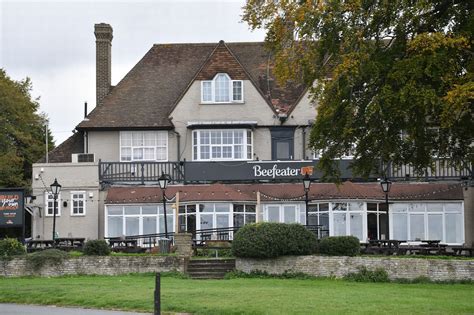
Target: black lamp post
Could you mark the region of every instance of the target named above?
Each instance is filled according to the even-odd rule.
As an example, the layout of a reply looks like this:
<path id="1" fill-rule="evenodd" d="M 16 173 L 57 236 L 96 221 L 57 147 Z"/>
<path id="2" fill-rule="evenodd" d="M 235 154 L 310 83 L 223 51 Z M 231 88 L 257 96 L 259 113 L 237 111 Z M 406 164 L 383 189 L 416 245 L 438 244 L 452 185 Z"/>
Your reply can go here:
<path id="1" fill-rule="evenodd" d="M 386 212 L 386 239 L 389 239 L 389 209 L 388 194 L 390 191 L 390 187 L 391 189 L 392 182 L 390 181 L 386 178 L 384 178 L 384 180 L 380 182 L 381 186 L 382 189 L 385 194 Z"/>
<path id="2" fill-rule="evenodd" d="M 170 181 L 170 176 L 167 174 L 162 173 L 158 180 L 159 184 L 160 187 L 162 191 L 163 205 L 164 215 L 165 233 L 165 237 L 168 238 L 167 216 L 166 209 L 166 197 L 165 193 L 167 186 Z"/>
<path id="3" fill-rule="evenodd" d="M 54 181 L 50 186 L 51 190 L 51 192 L 53 195 L 53 228 L 52 235 L 53 245 L 56 238 L 56 223 L 57 203 L 57 199 L 62 187 L 57 181 L 56 177 Z"/>
<path id="4" fill-rule="evenodd" d="M 306 226 L 310 225 L 309 224 L 308 219 L 309 218 L 308 213 L 308 201 L 309 203 L 308 197 L 308 193 L 310 189 L 311 184 L 311 180 L 308 174 L 309 173 L 306 173 L 303 179 L 303 183 L 305 194 L 305 206 L 306 206 L 305 210 L 306 222 Z"/>

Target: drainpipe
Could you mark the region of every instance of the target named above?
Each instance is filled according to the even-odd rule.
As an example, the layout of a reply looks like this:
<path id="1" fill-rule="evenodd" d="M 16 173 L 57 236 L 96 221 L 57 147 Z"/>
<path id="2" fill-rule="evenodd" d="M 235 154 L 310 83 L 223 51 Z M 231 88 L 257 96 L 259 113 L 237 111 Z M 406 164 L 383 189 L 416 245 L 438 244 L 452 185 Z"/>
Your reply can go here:
<path id="1" fill-rule="evenodd" d="M 305 145 L 306 129 L 305 131 L 306 127 L 304 125 L 302 128 L 302 159 L 305 160 L 306 160 L 306 153 L 305 155 L 306 151 Z"/>
<path id="2" fill-rule="evenodd" d="M 261 205 L 260 195 L 260 191 L 257 191 L 256 198 L 256 223 L 260 222 Z"/>
<path id="3" fill-rule="evenodd" d="M 174 130 L 171 131 L 177 136 L 177 159 L 178 161 L 182 160 L 180 158 L 180 139 L 181 135 L 177 132 Z"/>

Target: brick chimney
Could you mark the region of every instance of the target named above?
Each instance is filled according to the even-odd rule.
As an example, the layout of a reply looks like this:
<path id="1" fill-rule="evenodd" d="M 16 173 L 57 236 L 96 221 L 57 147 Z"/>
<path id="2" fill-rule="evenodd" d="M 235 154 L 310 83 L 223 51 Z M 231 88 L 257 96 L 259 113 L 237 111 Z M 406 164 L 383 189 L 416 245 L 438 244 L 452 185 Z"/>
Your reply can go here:
<path id="1" fill-rule="evenodd" d="M 113 36 L 113 32 L 112 28 L 109 24 L 103 23 L 95 24 L 95 29 L 94 33 L 96 38 L 96 106 L 100 106 L 104 98 L 109 92 L 111 87 L 111 44 Z"/>

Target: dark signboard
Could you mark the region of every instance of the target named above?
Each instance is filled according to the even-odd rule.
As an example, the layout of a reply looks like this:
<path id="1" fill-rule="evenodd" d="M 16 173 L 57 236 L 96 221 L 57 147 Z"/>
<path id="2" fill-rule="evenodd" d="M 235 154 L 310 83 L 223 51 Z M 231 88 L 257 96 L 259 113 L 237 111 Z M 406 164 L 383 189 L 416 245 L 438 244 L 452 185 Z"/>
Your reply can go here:
<path id="1" fill-rule="evenodd" d="M 4 190 L 0 189 L 0 228 L 10 227 L 14 227 L 23 226 L 24 210 L 24 190 Z"/>
<path id="2" fill-rule="evenodd" d="M 301 180 L 306 173 L 314 180 L 321 178 L 322 173 L 316 168 L 318 161 L 287 161 L 283 162 L 275 161 L 254 161 L 210 162 L 185 162 L 185 182 L 222 181 L 262 181 L 269 182 L 278 181 Z M 342 172 L 342 178 L 352 178 L 352 171 L 348 168 L 350 160 L 342 160 L 338 162 Z"/>

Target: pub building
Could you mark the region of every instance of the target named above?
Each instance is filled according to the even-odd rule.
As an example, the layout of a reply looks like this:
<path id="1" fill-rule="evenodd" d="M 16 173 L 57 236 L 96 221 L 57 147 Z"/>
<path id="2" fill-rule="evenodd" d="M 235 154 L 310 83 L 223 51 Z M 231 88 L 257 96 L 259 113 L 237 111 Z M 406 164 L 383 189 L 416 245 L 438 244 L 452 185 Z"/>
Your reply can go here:
<path id="1" fill-rule="evenodd" d="M 366 180 L 354 177 L 349 167 L 352 157 L 350 153 L 338 160 L 343 182 L 339 185 L 321 182 L 321 173 L 317 170 L 318 156 L 308 148 L 309 133 L 319 107 L 310 101 L 308 91 L 304 86 L 292 83 L 282 86 L 273 77 L 273 61 L 261 42 L 165 44 L 155 44 L 116 86 L 111 86 L 111 46 L 113 34 L 110 24 L 95 24 L 96 52 L 96 107 L 79 122 L 73 135 L 33 165 L 33 193 L 36 197 L 33 209 L 32 236 L 38 239 L 52 238 L 53 199 L 48 186 L 56 179 L 62 186 L 58 199 L 56 230 L 60 237 L 83 237 L 89 239 L 163 233 L 166 227 L 169 232 L 188 232 L 216 228 L 237 227 L 256 222 L 274 222 L 297 223 L 320 226 L 320 231 L 330 235 L 354 235 L 364 242 L 370 239 L 437 240 L 449 244 L 471 244 L 474 239 L 473 224 L 473 189 L 471 185 L 471 168 L 456 170 L 439 159 L 436 169 L 427 169 L 423 177 L 417 176 L 409 165 L 389 168 L 388 179 L 393 183 L 387 193 L 383 191 L 376 175 Z M 163 192 L 158 185 L 164 174 L 171 181 Z M 304 178 L 311 180 L 309 188 L 303 185 Z"/>

